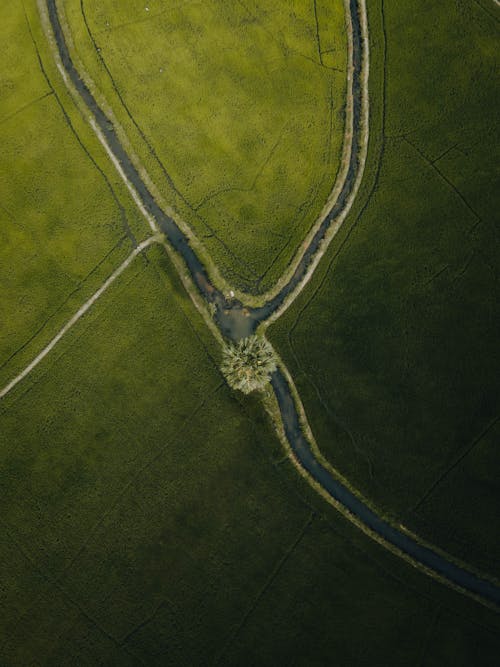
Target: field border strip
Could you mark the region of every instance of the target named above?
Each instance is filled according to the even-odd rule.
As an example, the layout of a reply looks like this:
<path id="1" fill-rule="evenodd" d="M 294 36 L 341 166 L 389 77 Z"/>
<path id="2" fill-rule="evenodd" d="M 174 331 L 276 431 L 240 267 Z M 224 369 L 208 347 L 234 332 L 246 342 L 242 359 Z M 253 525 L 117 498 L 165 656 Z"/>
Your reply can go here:
<path id="1" fill-rule="evenodd" d="M 76 323 L 94 304 L 111 285 L 125 270 L 141 252 L 154 243 L 159 243 L 163 240 L 161 235 L 155 235 L 150 237 L 138 245 L 122 263 L 104 282 L 101 286 L 78 310 L 66 323 L 51 340 L 31 362 L 14 378 L 4 387 L 0 391 L 0 399 L 4 397 L 19 383 L 31 373 L 34 369 L 51 351 L 63 337 Z"/>

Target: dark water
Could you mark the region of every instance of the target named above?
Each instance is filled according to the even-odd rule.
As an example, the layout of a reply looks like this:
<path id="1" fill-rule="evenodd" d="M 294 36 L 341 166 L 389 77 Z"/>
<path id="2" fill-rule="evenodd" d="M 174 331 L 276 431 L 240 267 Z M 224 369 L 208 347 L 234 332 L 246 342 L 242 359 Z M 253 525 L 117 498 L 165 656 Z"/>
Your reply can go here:
<path id="1" fill-rule="evenodd" d="M 70 79 L 87 106 L 130 182 L 135 188 L 144 206 L 175 249 L 183 258 L 199 291 L 206 300 L 216 306 L 215 318 L 222 333 L 226 338 L 237 340 L 253 333 L 260 322 L 268 318 L 282 303 L 303 278 L 331 223 L 343 210 L 354 186 L 359 168 L 359 153 L 361 122 L 361 78 L 363 58 L 363 47 L 358 0 L 350 0 L 351 17 L 353 28 L 353 118 L 354 124 L 353 143 L 347 177 L 339 197 L 317 231 L 291 279 L 274 298 L 260 308 L 245 308 L 241 302 L 226 298 L 210 281 L 203 265 L 190 245 L 188 239 L 173 219 L 162 210 L 145 184 L 120 142 L 113 126 L 78 73 L 71 59 L 60 23 L 55 0 L 46 0 L 49 16 L 61 60 Z M 450 562 L 430 549 L 422 546 L 380 518 L 323 467 L 316 459 L 300 428 L 299 418 L 288 383 L 278 370 L 272 377 L 272 385 L 278 401 L 287 438 L 296 457 L 302 466 L 326 491 L 372 530 L 417 561 L 455 584 L 500 606 L 500 589 Z"/>
<path id="2" fill-rule="evenodd" d="M 302 466 L 328 493 L 331 497 L 339 502 L 367 526 L 388 542 L 410 556 L 415 560 L 462 588 L 478 595 L 500 606 L 500 589 L 492 583 L 484 580 L 454 564 L 428 547 L 423 546 L 379 517 L 355 495 L 332 475 L 315 457 L 300 427 L 299 417 L 286 379 L 279 370 L 272 375 L 272 385 L 279 404 L 287 438 L 296 457 Z"/>

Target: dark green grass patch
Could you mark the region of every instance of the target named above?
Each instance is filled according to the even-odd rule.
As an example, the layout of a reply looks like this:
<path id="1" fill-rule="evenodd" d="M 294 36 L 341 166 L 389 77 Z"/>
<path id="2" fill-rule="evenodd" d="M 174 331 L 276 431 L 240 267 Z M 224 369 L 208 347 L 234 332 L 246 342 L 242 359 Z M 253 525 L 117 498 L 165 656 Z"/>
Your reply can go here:
<path id="1" fill-rule="evenodd" d="M 1 515 L 0 663 L 13 667 L 28 665 L 131 665 L 282 664 L 329 664 L 334 650 L 337 665 L 395 665 L 420 656 L 440 604 L 447 609 L 457 596 L 419 574 L 408 576 L 408 586 L 398 579 L 408 569 L 348 525 L 315 494 L 290 465 L 276 463 L 284 455 L 257 401 L 249 399 L 242 403 L 226 388 L 217 369 L 218 350 L 158 247 L 138 258 L 44 363 L 16 392 L 0 417 Z M 457 622 L 463 627 L 462 648 L 468 651 L 480 640 L 485 657 L 496 651 L 491 615 L 475 610 L 485 629 L 453 616 L 441 628 L 452 639 Z M 431 657 L 447 650 L 432 632 Z M 419 593 L 413 578 L 424 584 Z"/>
<path id="2" fill-rule="evenodd" d="M 498 63 L 495 47 L 498 25 L 476 5 L 407 2 L 385 5 L 385 33 L 387 38 L 385 104 L 377 107 L 385 61 L 380 44 L 381 30 L 374 33 L 371 91 L 375 100 L 372 133 L 384 122 L 383 136 L 372 136 L 367 182 L 343 238 L 333 245 L 311 285 L 270 332 L 296 378 L 315 436 L 328 459 L 373 502 L 455 555 L 498 574 L 498 548 L 492 528 L 500 497 L 497 476 L 487 462 L 495 458 L 493 439 L 475 445 L 499 412 L 498 297 L 498 248 L 495 218 L 499 204 L 494 188 L 498 161 L 498 131 L 493 73 Z M 470 449 L 475 450 L 453 474 L 447 475 Z M 380 7 L 371 7 L 371 25 L 377 25 Z M 449 39 L 450 30 L 461 39 Z"/>
<path id="3" fill-rule="evenodd" d="M 213 358 L 213 341 L 199 332 L 200 324 L 185 296 L 167 285 L 155 265 L 140 258 L 103 297 L 89 319 L 78 324 L 47 364 L 20 386 L 1 416 L 2 532 L 23 556 L 2 594 L 2 662 L 25 665 L 35 659 L 49 665 L 52 651 L 74 650 L 74 641 L 82 641 L 82 654 L 86 656 L 91 642 L 108 651 L 106 638 L 112 637 L 114 644 L 136 643 L 140 626 L 158 610 L 161 619 L 172 612 L 176 618 L 158 633 L 149 634 L 137 651 L 164 650 L 173 642 L 171 664 L 177 664 L 191 654 L 196 664 L 219 647 L 229 619 L 243 613 L 248 595 L 254 595 L 301 528 L 308 514 L 297 499 L 285 492 L 274 468 L 265 462 L 277 446 L 262 414 L 244 409 L 226 389 Z M 76 622 L 73 636 L 65 619 L 56 639 L 51 634 L 68 607 Z"/>
<path id="4" fill-rule="evenodd" d="M 290 665 L 307 667 L 334 664 L 340 667 L 423 665 L 454 665 L 486 667 L 495 665 L 500 642 L 492 613 L 489 617 L 490 626 L 475 625 L 441 605 L 439 601 L 423 595 L 413 589 L 382 561 L 377 562 L 362 552 L 324 520 L 317 518 L 304 534 L 269 586 L 264 597 L 258 600 L 227 646 L 221 664 L 228 665 L 257 664 L 261 666 Z"/>

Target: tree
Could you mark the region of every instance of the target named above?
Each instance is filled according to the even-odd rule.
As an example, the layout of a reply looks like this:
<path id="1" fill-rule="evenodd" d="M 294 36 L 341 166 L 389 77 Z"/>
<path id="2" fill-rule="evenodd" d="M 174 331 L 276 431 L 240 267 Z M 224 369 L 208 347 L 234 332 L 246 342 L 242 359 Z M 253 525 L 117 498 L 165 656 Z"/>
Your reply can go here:
<path id="1" fill-rule="evenodd" d="M 270 377 L 277 367 L 274 350 L 269 342 L 263 336 L 255 335 L 243 339 L 236 343 L 229 343 L 224 346 L 221 370 L 230 387 L 248 394 L 255 390 L 260 390 L 270 381 Z"/>

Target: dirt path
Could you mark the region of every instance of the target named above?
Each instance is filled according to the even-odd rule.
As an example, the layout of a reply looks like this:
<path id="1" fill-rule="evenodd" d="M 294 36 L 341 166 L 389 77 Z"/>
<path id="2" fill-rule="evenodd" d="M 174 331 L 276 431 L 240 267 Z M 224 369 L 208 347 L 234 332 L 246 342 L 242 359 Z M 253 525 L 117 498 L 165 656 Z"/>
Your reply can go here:
<path id="1" fill-rule="evenodd" d="M 153 236 L 139 244 L 126 259 L 108 278 L 101 286 L 79 309 L 57 333 L 52 339 L 34 359 L 12 380 L 4 387 L 0 391 L 0 399 L 7 395 L 12 389 L 32 372 L 38 365 L 51 351 L 63 337 L 95 303 L 141 252 L 149 246 L 162 240 L 162 236 Z"/>

